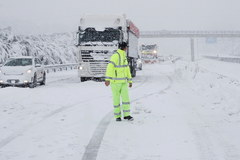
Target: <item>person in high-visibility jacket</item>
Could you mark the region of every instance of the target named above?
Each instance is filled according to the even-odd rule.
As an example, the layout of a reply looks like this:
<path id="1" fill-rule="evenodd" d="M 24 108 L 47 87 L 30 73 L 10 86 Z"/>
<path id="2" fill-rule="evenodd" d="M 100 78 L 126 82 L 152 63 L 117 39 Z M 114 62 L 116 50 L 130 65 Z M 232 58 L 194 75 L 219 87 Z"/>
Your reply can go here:
<path id="1" fill-rule="evenodd" d="M 113 100 L 114 112 L 114 116 L 116 119 L 116 121 L 121 121 L 122 114 L 120 105 L 122 108 L 124 119 L 132 121 L 134 119 L 133 118 L 130 114 L 130 101 L 128 91 L 128 85 L 131 89 L 132 85 L 132 78 L 126 55 L 127 46 L 127 42 L 123 42 L 121 43 L 120 43 L 118 48 L 119 48 L 111 57 L 111 58 L 107 67 L 105 81 L 105 85 L 108 86 L 110 85 L 112 90 Z M 122 99 L 122 103 L 121 104 L 120 98 Z"/>

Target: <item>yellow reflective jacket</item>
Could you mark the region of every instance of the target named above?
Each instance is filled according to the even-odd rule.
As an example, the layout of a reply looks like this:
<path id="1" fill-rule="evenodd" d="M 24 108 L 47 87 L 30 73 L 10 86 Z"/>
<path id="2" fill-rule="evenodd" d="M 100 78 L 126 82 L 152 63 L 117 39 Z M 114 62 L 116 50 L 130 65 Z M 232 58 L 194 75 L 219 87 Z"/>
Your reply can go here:
<path id="1" fill-rule="evenodd" d="M 124 83 L 129 82 L 127 83 L 132 83 L 132 78 L 126 55 L 126 53 L 124 50 L 118 49 L 111 57 L 111 58 L 107 67 L 105 80 L 108 81 L 109 81 L 112 83 Z"/>

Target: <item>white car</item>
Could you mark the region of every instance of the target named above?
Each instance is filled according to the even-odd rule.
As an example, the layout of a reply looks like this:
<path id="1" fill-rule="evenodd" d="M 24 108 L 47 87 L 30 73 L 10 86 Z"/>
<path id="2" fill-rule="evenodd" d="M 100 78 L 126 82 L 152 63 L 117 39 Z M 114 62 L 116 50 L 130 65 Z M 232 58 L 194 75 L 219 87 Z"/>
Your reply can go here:
<path id="1" fill-rule="evenodd" d="M 46 81 L 46 74 L 43 66 L 38 58 L 26 56 L 27 57 L 19 57 L 9 58 L 0 69 L 0 85 L 1 87 L 10 86 L 27 86 L 31 88 L 37 87 L 37 83 L 40 83 L 40 85 L 45 85 Z"/>

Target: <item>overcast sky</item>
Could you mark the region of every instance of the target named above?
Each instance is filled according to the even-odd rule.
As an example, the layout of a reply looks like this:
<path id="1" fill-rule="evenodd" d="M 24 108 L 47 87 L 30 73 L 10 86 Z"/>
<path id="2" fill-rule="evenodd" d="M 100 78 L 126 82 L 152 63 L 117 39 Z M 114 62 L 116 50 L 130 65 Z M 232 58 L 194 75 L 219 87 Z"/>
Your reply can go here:
<path id="1" fill-rule="evenodd" d="M 126 14 L 128 18 L 132 20 L 141 31 L 152 30 L 230 30 L 240 30 L 240 0 L 163 0 L 87 0 L 0 0 L 0 28 L 3 28 L 7 26 L 11 26 L 15 33 L 22 34 L 33 34 L 46 33 L 63 32 L 76 31 L 79 21 L 81 15 L 86 14 Z"/>

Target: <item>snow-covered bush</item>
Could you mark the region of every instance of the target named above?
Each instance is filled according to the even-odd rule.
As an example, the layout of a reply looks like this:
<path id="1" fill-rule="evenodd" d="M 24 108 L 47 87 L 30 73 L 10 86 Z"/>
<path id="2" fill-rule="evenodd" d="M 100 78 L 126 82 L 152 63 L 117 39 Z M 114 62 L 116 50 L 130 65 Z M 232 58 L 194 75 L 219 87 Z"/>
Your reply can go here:
<path id="1" fill-rule="evenodd" d="M 75 63 L 76 61 L 76 52 L 77 50 L 75 46 L 73 41 L 74 39 L 74 33 L 57 33 L 49 35 L 32 35 L 28 36 L 24 35 L 15 35 L 12 31 L 10 27 L 4 29 L 0 29 L 0 64 L 4 62 L 8 57 L 21 56 L 34 56 L 38 57 L 42 60 L 45 65 L 52 64 L 56 64 Z"/>

